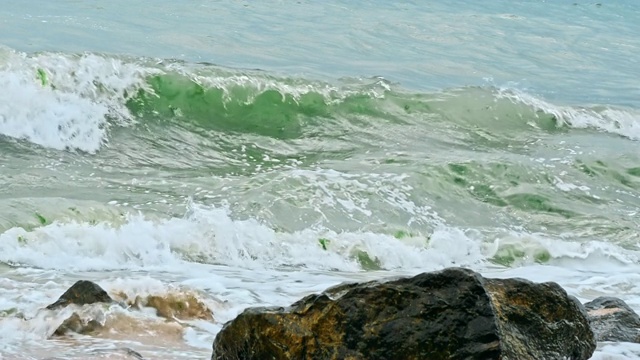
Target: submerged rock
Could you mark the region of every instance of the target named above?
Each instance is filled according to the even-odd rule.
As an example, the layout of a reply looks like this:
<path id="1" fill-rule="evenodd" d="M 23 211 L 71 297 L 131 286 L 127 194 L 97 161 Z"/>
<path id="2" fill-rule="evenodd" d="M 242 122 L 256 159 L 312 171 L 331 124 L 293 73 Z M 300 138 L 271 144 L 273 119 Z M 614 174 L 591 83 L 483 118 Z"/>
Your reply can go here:
<path id="1" fill-rule="evenodd" d="M 156 309 L 157 315 L 169 319 L 173 319 L 188 320 L 192 319 L 213 320 L 212 314 L 210 309 L 192 294 L 170 294 L 166 296 L 149 296 L 146 300 L 146 306 L 152 307 Z"/>
<path id="2" fill-rule="evenodd" d="M 98 285 L 90 281 L 84 280 L 79 280 L 74 284 L 55 302 L 47 306 L 47 309 L 52 310 L 72 304 L 82 305 L 100 302 L 109 303 L 113 302 L 113 299 Z"/>
<path id="3" fill-rule="evenodd" d="M 470 270 L 454 268 L 392 281 L 342 285 L 328 290 L 322 294 L 308 296 L 286 308 L 250 308 L 226 324 L 214 340 L 212 359 L 507 359 L 588 359 L 596 348 L 596 342 L 581 304 L 555 283 L 538 284 L 519 279 L 487 279 Z"/>
<path id="4" fill-rule="evenodd" d="M 585 306 L 592 329 L 598 341 L 612 341 L 640 343 L 640 318 L 623 300 L 613 297 L 599 297 L 590 302 L 586 303 Z"/>
<path id="5" fill-rule="evenodd" d="M 77 313 L 73 313 L 70 317 L 63 321 L 63 323 L 54 331 L 53 336 L 61 336 L 65 334 L 70 331 L 81 334 L 85 334 L 90 333 L 98 329 L 102 328 L 102 324 L 95 319 L 91 318 L 83 318 Z"/>
<path id="6" fill-rule="evenodd" d="M 121 292 L 116 294 L 116 297 L 121 299 L 124 305 L 140 309 L 144 307 L 150 307 L 156 309 L 156 315 L 169 320 L 190 320 L 194 319 L 209 320 L 213 320 L 212 310 L 201 300 L 194 293 L 188 292 L 169 292 L 164 294 L 143 296 L 136 296 L 132 298 Z"/>

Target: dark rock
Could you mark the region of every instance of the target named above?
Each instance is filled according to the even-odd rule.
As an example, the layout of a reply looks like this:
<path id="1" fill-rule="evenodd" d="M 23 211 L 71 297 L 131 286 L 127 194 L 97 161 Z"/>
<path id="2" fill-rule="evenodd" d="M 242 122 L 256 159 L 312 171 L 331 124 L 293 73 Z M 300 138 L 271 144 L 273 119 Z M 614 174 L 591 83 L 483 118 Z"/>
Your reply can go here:
<path id="1" fill-rule="evenodd" d="M 592 329 L 598 341 L 605 341 L 628 342 L 640 343 L 640 318 L 623 300 L 613 297 L 599 297 L 590 302 L 586 303 L 585 306 Z"/>
<path id="2" fill-rule="evenodd" d="M 47 309 L 52 310 L 66 306 L 71 303 L 81 305 L 90 304 L 98 302 L 110 303 L 114 301 L 100 286 L 90 281 L 80 280 L 73 285 L 55 302 L 47 306 Z"/>
<path id="3" fill-rule="evenodd" d="M 74 284 L 55 302 L 47 306 L 46 309 L 55 310 L 70 304 L 83 305 L 98 303 L 111 303 L 115 301 L 98 285 L 90 281 L 80 280 Z M 54 331 L 53 336 L 61 336 L 69 332 L 73 332 L 81 334 L 90 333 L 103 327 L 100 321 L 95 319 L 95 314 L 90 314 L 80 315 L 75 312 L 61 323 L 61 325 Z"/>
<path id="4" fill-rule="evenodd" d="M 226 324 L 214 340 L 212 360 L 233 359 L 501 359 L 589 359 L 597 345 L 582 305 L 555 283 L 538 284 L 519 279 L 487 279 L 470 270 L 453 268 L 392 281 L 342 285 L 328 290 L 323 294 L 307 296 L 287 308 L 258 308 L 248 309 Z"/>

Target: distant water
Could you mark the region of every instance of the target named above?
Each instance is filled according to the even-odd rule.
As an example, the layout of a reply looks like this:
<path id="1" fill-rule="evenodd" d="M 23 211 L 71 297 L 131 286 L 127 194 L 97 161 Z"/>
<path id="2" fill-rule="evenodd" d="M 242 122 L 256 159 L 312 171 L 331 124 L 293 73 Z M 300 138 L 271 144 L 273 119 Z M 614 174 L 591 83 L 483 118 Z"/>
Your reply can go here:
<path id="1" fill-rule="evenodd" d="M 328 1 L 322 2 L 122 1 L 5 1 L 0 8 L 0 334 L 0 359 L 99 358 L 115 348 L 129 347 L 150 359 L 209 358 L 215 333 L 247 306 L 284 305 L 338 283 L 413 274 L 455 266 L 467 266 L 489 276 L 555 281 L 583 302 L 604 294 L 620 297 L 640 312 L 640 5 L 635 1 L 470 1 L 409 3 Z M 68 313 L 54 314 L 42 309 L 78 279 L 94 280 L 113 294 L 166 296 L 176 292 L 194 294 L 212 309 L 215 320 L 167 324 L 151 312 L 96 308 L 107 329 L 99 333 L 48 339 Z M 640 359 L 640 345 L 601 343 L 593 359 Z"/>

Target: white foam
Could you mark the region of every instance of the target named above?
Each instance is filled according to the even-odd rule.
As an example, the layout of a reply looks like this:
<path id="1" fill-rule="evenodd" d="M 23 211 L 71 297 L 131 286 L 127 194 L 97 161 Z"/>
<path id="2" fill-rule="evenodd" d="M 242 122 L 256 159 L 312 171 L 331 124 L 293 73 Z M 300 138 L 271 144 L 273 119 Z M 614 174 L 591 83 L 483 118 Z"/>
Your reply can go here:
<path id="1" fill-rule="evenodd" d="M 587 241 L 574 241 L 569 238 L 550 237 L 543 234 L 511 231 L 504 235 L 496 237 L 492 243 L 485 243 L 483 247 L 487 257 L 492 257 L 499 253 L 502 248 L 509 247 L 522 253 L 524 257 L 515 261 L 521 264 L 530 264 L 536 261 L 536 255 L 545 252 L 549 254 L 549 258 L 553 264 L 563 264 L 572 269 L 595 270 L 601 266 L 626 265 L 637 263 L 640 259 L 640 252 L 625 249 L 613 243 L 595 240 Z"/>
<path id="2" fill-rule="evenodd" d="M 599 241 L 577 241 L 538 234 L 511 232 L 498 235 L 494 238 L 477 231 L 472 232 L 442 224 L 427 236 L 418 234 L 400 239 L 390 235 L 367 231 L 338 232 L 321 227 L 292 232 L 280 232 L 254 219 L 235 219 L 228 209 L 191 204 L 184 218 L 150 219 L 138 214 L 129 215 L 116 223 L 68 222 L 56 222 L 28 231 L 17 226 L 0 234 L 0 261 L 47 269 L 67 270 L 172 269 L 188 268 L 195 262 L 253 269 L 303 268 L 310 270 L 336 270 L 352 272 L 362 270 L 357 257 L 363 252 L 383 269 L 390 270 L 412 269 L 433 270 L 449 266 L 475 266 L 499 253 L 500 249 L 512 248 L 524 254 L 524 258 L 514 260 L 523 265 L 534 263 L 537 255 L 546 253 L 553 264 L 563 263 L 568 267 L 576 269 L 583 267 L 588 270 L 599 263 L 614 264 L 632 264 L 640 261 L 640 254 L 611 243 Z"/>
<path id="3" fill-rule="evenodd" d="M 497 97 L 509 99 L 515 103 L 522 103 L 532 107 L 536 110 L 553 115 L 564 124 L 574 128 L 592 128 L 626 137 L 633 140 L 640 140 L 640 111 L 629 109 L 597 108 L 562 106 L 552 104 L 542 99 L 528 93 L 511 88 L 502 88 L 498 90 Z"/>
<path id="4" fill-rule="evenodd" d="M 4 88 L 0 95 L 0 134 L 29 141 L 42 146 L 57 149 L 78 149 L 89 152 L 94 152 L 107 142 L 108 120 L 123 122 L 132 121 L 125 104 L 127 93 L 143 86 L 144 75 L 155 70 L 116 59 L 90 54 L 73 56 L 51 53 L 45 53 L 31 56 L 5 49 L 0 49 L 0 87 Z"/>
<path id="5" fill-rule="evenodd" d="M 284 175 L 289 179 L 296 179 L 304 185 L 304 194 L 299 194 L 301 198 L 310 197 L 307 202 L 318 213 L 327 219 L 326 209 L 340 211 L 340 216 L 346 216 L 357 222 L 369 221 L 372 213 L 372 208 L 385 209 L 390 208 L 395 209 L 397 214 L 388 216 L 398 216 L 400 222 L 405 222 L 408 226 L 414 224 L 424 224 L 437 225 L 444 222 L 432 208 L 426 205 L 419 205 L 411 200 L 412 186 L 405 182 L 409 175 L 404 174 L 382 173 L 356 174 L 329 169 L 294 169 Z"/>
<path id="6" fill-rule="evenodd" d="M 319 94 L 327 104 L 332 103 L 338 103 L 350 96 L 357 95 L 364 95 L 376 99 L 384 98 L 391 89 L 389 82 L 383 78 L 361 79 L 351 79 L 339 86 L 319 81 L 311 81 L 303 79 L 285 79 L 276 77 L 260 72 L 229 72 L 222 69 L 216 69 L 216 73 L 207 73 L 186 64 L 174 64 L 167 65 L 167 70 L 179 73 L 197 83 L 208 88 L 215 88 L 223 91 L 225 101 L 239 101 L 248 104 L 254 101 L 256 96 L 268 91 L 276 91 L 281 94 L 283 101 L 289 95 L 293 101 L 298 101 L 306 94 Z M 236 98 L 240 94 L 244 94 L 245 98 Z M 235 90 L 239 88 L 244 90 L 239 93 Z"/>
<path id="7" fill-rule="evenodd" d="M 607 342 L 605 343 L 601 343 L 594 354 L 591 358 L 591 360 L 621 360 L 640 359 L 640 344 L 628 343 L 615 343 Z"/>
<path id="8" fill-rule="evenodd" d="M 389 235 L 366 232 L 337 232 L 324 229 L 307 229 L 294 233 L 277 232 L 254 219 L 234 220 L 227 209 L 192 205 L 186 217 L 154 221 L 139 215 L 129 215 L 122 224 L 75 222 L 65 223 L 57 222 L 28 231 L 21 228 L 11 228 L 0 235 L 0 261 L 47 269 L 82 270 L 135 269 L 153 267 L 172 268 L 181 267 L 185 261 L 216 263 L 247 268 L 276 268 L 282 266 L 312 269 L 336 269 L 355 272 L 361 268 L 356 259 L 357 251 L 365 251 L 371 259 L 377 259 L 383 269 L 392 269 L 424 267 L 426 263 L 431 268 L 480 261 L 479 240 L 469 238 L 457 229 L 443 228 L 436 231 L 429 241 L 422 237 L 401 240 Z M 329 239 L 325 250 L 321 245 L 319 238 Z"/>
<path id="9" fill-rule="evenodd" d="M 562 191 L 569 192 L 573 190 L 580 190 L 589 193 L 587 192 L 591 189 L 587 186 L 583 185 L 578 185 L 571 183 L 564 182 L 560 177 L 556 176 L 554 176 L 553 182 L 556 187 Z"/>

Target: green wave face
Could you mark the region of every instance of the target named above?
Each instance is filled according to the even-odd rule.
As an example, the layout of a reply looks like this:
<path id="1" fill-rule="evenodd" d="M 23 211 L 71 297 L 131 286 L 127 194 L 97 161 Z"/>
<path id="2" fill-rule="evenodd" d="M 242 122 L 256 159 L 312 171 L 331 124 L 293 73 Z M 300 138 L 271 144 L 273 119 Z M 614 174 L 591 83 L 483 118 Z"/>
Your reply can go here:
<path id="1" fill-rule="evenodd" d="M 138 90 L 137 94 L 127 101 L 127 108 L 139 118 L 150 120 L 161 120 L 172 119 L 181 123 L 189 123 L 205 129 L 255 134 L 280 139 L 295 139 L 303 136 L 305 125 L 322 123 L 322 119 L 329 119 L 342 115 L 374 115 L 385 116 L 377 108 L 376 99 L 364 94 L 322 93 L 313 89 L 313 84 L 303 85 L 301 89 L 286 89 L 297 85 L 289 85 L 285 82 L 276 83 L 274 89 L 261 84 L 265 79 L 254 79 L 254 84 L 238 84 L 228 81 L 222 86 L 204 85 L 187 76 L 171 73 L 151 77 L 147 79 L 148 88 Z"/>
<path id="2" fill-rule="evenodd" d="M 257 94 L 252 94 L 250 89 L 239 86 L 229 89 L 207 88 L 186 77 L 177 75 L 158 75 L 147 80 L 153 92 L 140 90 L 136 96 L 128 101 L 127 106 L 137 116 L 156 119 L 180 118 L 205 128 L 246 133 L 254 133 L 282 139 L 299 137 L 301 133 L 301 116 L 320 116 L 326 114 L 326 106 L 318 94 L 305 95 L 298 101 L 290 95 L 283 95 L 274 89 Z"/>
<path id="3" fill-rule="evenodd" d="M 205 129 L 262 135 L 278 139 L 293 139 L 303 137 L 308 126 L 320 126 L 328 120 L 345 119 L 352 125 L 368 126 L 368 122 L 389 121 L 396 123 L 415 122 L 446 122 L 468 130 L 484 129 L 487 135 L 491 130 L 501 132 L 527 129 L 533 126 L 546 131 L 556 131 L 561 127 L 554 115 L 541 112 L 524 104 L 519 104 L 507 99 L 497 99 L 493 89 L 473 88 L 458 89 L 444 93 L 422 94 L 400 92 L 386 86 L 381 88 L 378 83 L 350 84 L 340 87 L 307 81 L 253 76 L 241 78 L 235 75 L 196 76 L 168 72 L 148 77 L 146 87 L 138 90 L 126 103 L 127 108 L 137 117 L 146 121 L 170 121 L 185 125 L 189 124 Z M 481 133 L 474 136 L 480 141 L 488 139 Z"/>

